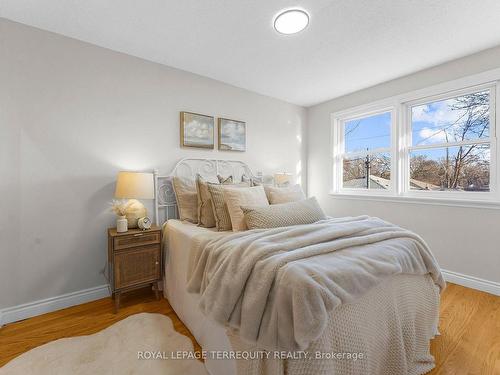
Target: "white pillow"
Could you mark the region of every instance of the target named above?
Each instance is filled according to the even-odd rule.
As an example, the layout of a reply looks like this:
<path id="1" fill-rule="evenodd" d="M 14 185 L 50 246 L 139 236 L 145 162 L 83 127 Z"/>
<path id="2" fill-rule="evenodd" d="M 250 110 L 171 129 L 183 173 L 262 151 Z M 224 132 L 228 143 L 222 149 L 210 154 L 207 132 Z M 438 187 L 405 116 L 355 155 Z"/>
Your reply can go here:
<path id="1" fill-rule="evenodd" d="M 293 186 L 287 187 L 282 187 L 264 186 L 266 195 L 270 204 L 279 204 L 293 202 L 302 200 L 306 198 L 304 193 L 302 190 L 301 186 L 297 184 Z"/>
<path id="2" fill-rule="evenodd" d="M 233 231 L 242 231 L 248 229 L 245 220 L 244 213 L 240 206 L 269 206 L 269 205 L 263 186 L 245 187 L 236 188 L 226 187 L 224 189 L 224 199 L 231 221 Z"/>

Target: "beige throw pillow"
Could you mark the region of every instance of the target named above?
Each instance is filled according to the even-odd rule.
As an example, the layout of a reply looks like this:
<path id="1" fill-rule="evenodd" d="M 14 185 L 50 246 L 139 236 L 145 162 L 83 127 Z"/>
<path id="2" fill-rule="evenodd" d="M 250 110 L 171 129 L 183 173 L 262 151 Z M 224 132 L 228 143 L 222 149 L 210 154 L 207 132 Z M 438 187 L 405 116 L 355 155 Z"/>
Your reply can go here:
<path id="1" fill-rule="evenodd" d="M 196 188 L 194 180 L 178 177 L 173 177 L 173 186 L 177 201 L 177 205 L 179 212 L 180 219 L 188 221 L 194 223 L 198 223 L 198 201 Z"/>
<path id="2" fill-rule="evenodd" d="M 270 204 L 279 204 L 298 201 L 302 200 L 306 198 L 304 193 L 302 190 L 301 186 L 297 184 L 293 186 L 287 187 L 282 187 L 264 186 L 266 195 Z"/>
<path id="3" fill-rule="evenodd" d="M 255 187 L 225 187 L 223 192 L 225 201 L 230 218 L 233 231 L 243 231 L 248 229 L 245 220 L 244 214 L 240 206 L 268 206 L 269 204 L 263 186 L 257 186 Z"/>
<path id="4" fill-rule="evenodd" d="M 248 229 L 258 229 L 282 227 L 304 224 L 310 224 L 326 218 L 315 197 L 299 201 L 281 204 L 270 205 L 266 207 L 241 207 L 244 214 Z"/>
<path id="5" fill-rule="evenodd" d="M 212 181 L 208 181 L 198 174 L 196 180 L 196 185 L 198 200 L 198 225 L 202 227 L 209 228 L 215 227 L 216 223 L 212 205 L 211 195 L 208 188 L 208 182 L 214 182 Z"/>
<path id="6" fill-rule="evenodd" d="M 224 200 L 224 185 L 218 184 L 208 183 L 207 185 L 211 196 L 211 200 L 216 224 L 217 231 L 227 231 L 232 229 L 231 222 L 228 210 Z"/>
<path id="7" fill-rule="evenodd" d="M 220 231 L 227 231 L 232 229 L 231 221 L 227 207 L 224 197 L 224 188 L 229 187 L 240 188 L 249 187 L 249 185 L 245 183 L 231 184 L 219 184 L 209 183 L 207 184 L 211 197 L 212 204 L 217 230 Z"/>

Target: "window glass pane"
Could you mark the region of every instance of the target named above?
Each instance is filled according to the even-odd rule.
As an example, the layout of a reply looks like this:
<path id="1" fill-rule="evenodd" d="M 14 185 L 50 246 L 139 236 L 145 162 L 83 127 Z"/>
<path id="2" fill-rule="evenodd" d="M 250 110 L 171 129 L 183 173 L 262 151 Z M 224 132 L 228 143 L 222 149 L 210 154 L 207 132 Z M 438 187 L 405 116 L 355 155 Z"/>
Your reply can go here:
<path id="1" fill-rule="evenodd" d="M 459 191 L 477 191 L 484 192 L 489 191 L 490 169 L 490 145 L 467 145 L 469 146 L 443 148 L 415 151 L 410 153 L 410 190 Z"/>
<path id="2" fill-rule="evenodd" d="M 490 98 L 489 91 L 482 91 L 445 100 L 433 102 L 418 106 L 412 107 L 412 142 L 413 146 L 437 143 L 456 142 L 484 138 L 488 138 L 490 129 L 489 118 Z"/>
<path id="3" fill-rule="evenodd" d="M 391 113 L 388 112 L 358 119 L 347 121 L 344 124 L 345 153 L 356 152 L 376 149 L 379 148 L 389 148 L 391 143 L 391 138 L 390 134 L 391 126 Z"/>
<path id="4" fill-rule="evenodd" d="M 353 189 L 389 189 L 391 176 L 390 168 L 391 162 L 389 153 L 382 153 L 361 157 L 345 158 L 343 162 L 343 187 Z"/>

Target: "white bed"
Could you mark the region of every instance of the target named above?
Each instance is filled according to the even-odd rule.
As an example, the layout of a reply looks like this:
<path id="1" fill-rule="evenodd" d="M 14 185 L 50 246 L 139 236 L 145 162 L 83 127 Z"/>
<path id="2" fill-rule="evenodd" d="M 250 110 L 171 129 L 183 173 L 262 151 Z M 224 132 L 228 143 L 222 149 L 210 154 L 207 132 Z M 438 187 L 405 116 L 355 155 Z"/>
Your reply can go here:
<path id="1" fill-rule="evenodd" d="M 211 375 L 224 375 L 291 374 L 295 375 L 324 374 L 364 374 L 368 373 L 387 374 L 398 374 L 401 363 L 410 363 L 406 368 L 405 373 L 420 374 L 433 369 L 434 361 L 429 352 L 429 340 L 437 333 L 439 290 L 429 275 L 420 276 L 404 274 L 391 277 L 352 303 L 342 305 L 330 313 L 328 326 L 323 335 L 310 345 L 309 352 L 320 351 L 324 353 L 353 352 L 364 353 L 371 360 L 363 361 L 345 361 L 327 360 L 313 361 L 301 360 L 255 361 L 208 359 L 204 362 Z M 163 226 L 165 258 L 164 294 L 179 317 L 189 329 L 204 351 L 259 350 L 242 341 L 231 331 L 205 317 L 199 308 L 200 295 L 187 293 L 190 253 L 197 236 L 215 231 L 170 218 Z M 156 218 L 160 209 L 165 207 L 165 219 L 169 219 L 169 214 L 176 201 L 167 195 L 171 190 L 167 182 L 165 186 L 161 184 L 162 177 L 157 176 Z M 205 175 L 214 173 L 219 167 L 218 161 L 204 161 L 197 159 L 194 167 L 176 168 L 172 174 L 177 175 L 179 171 L 190 176 L 201 170 Z M 230 173 L 237 176 L 249 171 L 244 163 L 223 161 L 225 167 L 230 166 Z"/>

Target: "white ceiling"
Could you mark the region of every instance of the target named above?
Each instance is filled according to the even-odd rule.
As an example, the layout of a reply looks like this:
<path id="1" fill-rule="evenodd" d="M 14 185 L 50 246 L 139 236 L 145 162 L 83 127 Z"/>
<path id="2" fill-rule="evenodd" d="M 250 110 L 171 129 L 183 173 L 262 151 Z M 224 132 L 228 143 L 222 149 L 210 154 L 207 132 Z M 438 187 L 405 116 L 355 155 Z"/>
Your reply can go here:
<path id="1" fill-rule="evenodd" d="M 0 0 L 0 16 L 121 52 L 216 79 L 243 88 L 305 106 L 309 106 L 351 92 L 500 44 L 500 0 L 218 0 Z M 276 33 L 272 26 L 273 16 L 282 9 L 299 6 L 308 11 L 311 17 L 309 27 L 299 34 L 286 36 Z"/>

